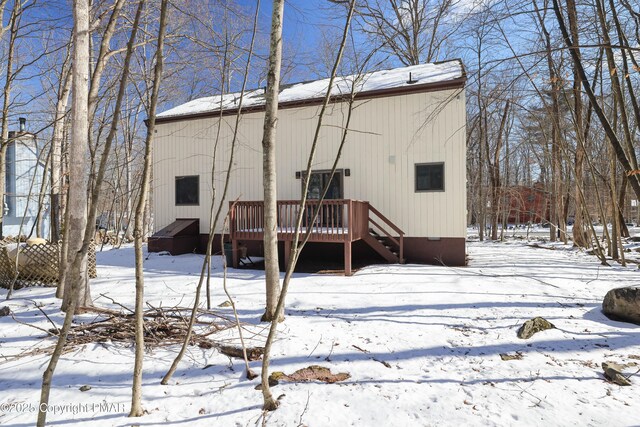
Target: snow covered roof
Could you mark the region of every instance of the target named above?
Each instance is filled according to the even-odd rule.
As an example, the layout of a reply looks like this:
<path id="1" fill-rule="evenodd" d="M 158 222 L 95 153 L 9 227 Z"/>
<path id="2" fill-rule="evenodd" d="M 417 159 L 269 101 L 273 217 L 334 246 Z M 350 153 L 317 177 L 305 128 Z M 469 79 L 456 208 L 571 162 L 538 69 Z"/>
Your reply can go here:
<path id="1" fill-rule="evenodd" d="M 356 75 L 337 77 L 332 88 L 331 95 L 337 97 L 350 94 L 353 82 L 356 82 L 355 92 L 360 96 L 377 94 L 404 92 L 419 92 L 447 82 L 463 81 L 466 77 L 464 67 L 461 61 L 457 59 L 444 62 L 423 64 L 367 73 L 360 76 Z M 159 121 L 197 116 L 220 112 L 221 106 L 223 111 L 235 111 L 239 107 L 240 93 L 238 92 L 196 99 L 158 114 Z M 279 95 L 279 105 L 298 104 L 324 98 L 329 82 L 328 78 L 315 81 L 305 82 L 288 85 L 282 85 Z M 246 90 L 242 105 L 243 109 L 252 110 L 262 108 L 265 103 L 264 88 Z"/>

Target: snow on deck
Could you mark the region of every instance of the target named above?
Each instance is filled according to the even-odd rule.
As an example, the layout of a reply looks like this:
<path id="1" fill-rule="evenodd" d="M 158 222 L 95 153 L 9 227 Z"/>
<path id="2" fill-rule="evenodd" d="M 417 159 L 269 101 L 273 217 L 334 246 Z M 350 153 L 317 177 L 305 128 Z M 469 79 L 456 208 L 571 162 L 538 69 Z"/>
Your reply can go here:
<path id="1" fill-rule="evenodd" d="M 349 230 L 348 227 L 312 227 L 310 231 L 313 234 L 321 234 L 325 235 L 330 234 L 348 234 Z M 291 226 L 287 227 L 277 227 L 277 233 L 295 234 L 296 228 L 295 226 Z M 261 233 L 265 230 L 260 227 L 256 228 L 245 228 L 237 229 L 236 232 Z M 300 234 L 306 234 L 308 229 L 307 227 L 300 227 Z"/>
<path id="2" fill-rule="evenodd" d="M 602 297 L 611 288 L 639 282 L 640 276 L 636 268 L 604 267 L 593 257 L 557 244 L 555 250 L 527 247 L 525 243 L 486 243 L 469 243 L 470 266 L 458 268 L 418 265 L 381 265 L 366 267 L 350 277 L 301 274 L 294 275 L 286 310 L 287 319 L 279 327 L 279 337 L 274 346 L 273 370 L 289 373 L 317 363 L 335 372 L 348 372 L 352 378 L 337 384 L 281 384 L 272 389 L 275 396 L 283 395 L 280 409 L 268 415 L 267 425 L 355 426 L 588 425 L 628 426 L 640 424 L 639 376 L 631 377 L 632 387 L 619 387 L 603 380 L 601 362 L 640 363 L 640 327 L 607 319 L 600 311 Z M 51 403 L 119 404 L 110 412 L 103 406 L 87 412 L 49 414 L 48 421 L 57 426 L 91 422 L 91 426 L 160 425 L 211 426 L 260 425 L 262 394 L 254 389 L 259 380 L 244 380 L 242 361 L 221 356 L 215 349 L 190 348 L 169 386 L 159 385 L 178 348 L 154 349 L 147 353 L 144 367 L 143 406 L 150 413 L 135 421 L 125 417 L 129 409 L 133 348 L 124 344 L 106 343 L 82 346 L 62 357 L 54 378 Z M 146 300 L 154 306 L 191 305 L 203 256 L 190 254 L 173 257 L 150 254 L 145 262 Z M 134 261 L 131 247 L 97 254 L 99 277 L 93 281 L 92 294 L 100 306 L 120 309 L 100 293 L 132 308 L 134 303 Z M 0 364 L 0 404 L 11 402 L 36 405 L 46 357 L 41 355 Z M 252 344 L 262 342 L 266 325 L 259 323 L 264 301 L 264 272 L 230 269 L 228 283 L 248 332 L 258 333 Z M 52 288 L 17 289 L 14 299 L 0 304 L 9 306 L 18 320 L 46 329 L 52 327 L 33 304 L 38 304 L 58 326 L 63 318 Z M 10 316 L 0 318 L 0 354 L 7 355 L 56 342 L 38 330 L 15 322 Z M 535 316 L 544 316 L 558 328 L 542 332 L 525 341 L 515 337 L 519 325 Z M 27 411 L 0 410 L 0 425 L 34 426 L 37 413 Z M 220 259 L 213 264 L 212 301 L 214 308 L 226 300 L 221 289 Z M 521 360 L 502 361 L 499 353 L 523 355 Z M 229 330 L 214 338 L 234 339 Z M 252 369 L 259 373 L 261 362 L 251 362 Z M 92 386 L 88 392 L 78 391 L 83 384 Z M 78 319 L 91 321 L 95 315 L 84 315 Z M 231 308 L 217 308 L 229 316 Z M 7 291 L 0 290 L 2 301 Z"/>
<path id="3" fill-rule="evenodd" d="M 355 91 L 361 93 L 385 89 L 391 89 L 409 86 L 413 84 L 422 84 L 444 82 L 457 79 L 463 77 L 464 71 L 461 61 L 455 60 L 436 64 L 430 63 L 373 72 L 361 75 L 357 80 L 355 75 L 336 78 L 331 92 L 332 96 L 349 94 L 355 80 L 356 84 Z M 163 118 L 219 111 L 224 110 L 232 110 L 238 108 L 240 99 L 240 92 L 196 99 L 158 114 L 157 118 Z M 321 98 L 325 96 L 329 82 L 329 78 L 320 80 L 289 85 L 283 85 L 278 98 L 280 103 Z M 265 105 L 264 88 L 246 91 L 242 104 L 243 108 Z M 408 83 L 410 72 L 412 80 L 416 83 Z"/>

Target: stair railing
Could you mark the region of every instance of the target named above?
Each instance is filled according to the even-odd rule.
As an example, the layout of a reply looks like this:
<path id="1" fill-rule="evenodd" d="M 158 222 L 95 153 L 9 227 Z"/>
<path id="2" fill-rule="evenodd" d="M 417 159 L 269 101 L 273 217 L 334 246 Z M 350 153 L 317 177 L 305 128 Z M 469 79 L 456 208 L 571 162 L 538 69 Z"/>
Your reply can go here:
<path id="1" fill-rule="evenodd" d="M 398 252 L 399 262 L 402 263 L 404 262 L 404 232 L 375 208 L 369 204 L 369 223 L 374 226 L 378 229 L 392 242 L 398 247 Z M 381 221 L 398 234 L 398 238 L 397 239 L 383 226 L 379 223 L 373 218 L 372 219 L 371 212 Z"/>

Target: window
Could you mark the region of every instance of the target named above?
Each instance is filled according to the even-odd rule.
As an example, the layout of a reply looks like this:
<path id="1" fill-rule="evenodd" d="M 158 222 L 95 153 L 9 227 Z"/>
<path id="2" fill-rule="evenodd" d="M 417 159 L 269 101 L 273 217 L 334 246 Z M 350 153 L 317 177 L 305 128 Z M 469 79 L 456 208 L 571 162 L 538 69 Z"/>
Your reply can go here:
<path id="1" fill-rule="evenodd" d="M 199 175 L 193 176 L 179 176 L 175 178 L 175 205 L 180 206 L 199 205 Z"/>
<path id="2" fill-rule="evenodd" d="M 343 177 L 343 170 L 336 170 L 334 175 L 330 182 L 329 181 L 332 172 L 323 170 L 321 171 L 312 171 L 310 177 L 307 197 L 310 199 L 319 199 L 324 189 L 328 186 L 327 193 L 325 199 L 342 199 L 344 194 Z M 304 189 L 305 180 L 301 182 L 303 191 Z M 306 179 L 306 172 L 302 172 L 302 176 Z"/>
<path id="3" fill-rule="evenodd" d="M 444 163 L 428 163 L 424 164 L 415 164 L 415 192 L 430 191 L 444 191 Z"/>

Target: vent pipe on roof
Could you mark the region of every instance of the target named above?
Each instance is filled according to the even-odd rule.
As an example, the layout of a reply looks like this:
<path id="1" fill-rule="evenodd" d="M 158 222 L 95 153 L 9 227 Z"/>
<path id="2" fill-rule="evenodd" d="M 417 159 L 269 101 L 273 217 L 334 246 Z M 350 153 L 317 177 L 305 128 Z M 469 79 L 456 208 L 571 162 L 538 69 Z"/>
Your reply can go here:
<path id="1" fill-rule="evenodd" d="M 19 120 L 19 132 L 22 133 L 26 132 L 26 118 L 22 117 L 20 117 Z"/>
<path id="2" fill-rule="evenodd" d="M 417 83 L 418 80 L 413 80 L 412 78 L 412 74 L 410 71 L 409 76 L 409 80 L 405 83 L 409 84 L 413 84 Z"/>

